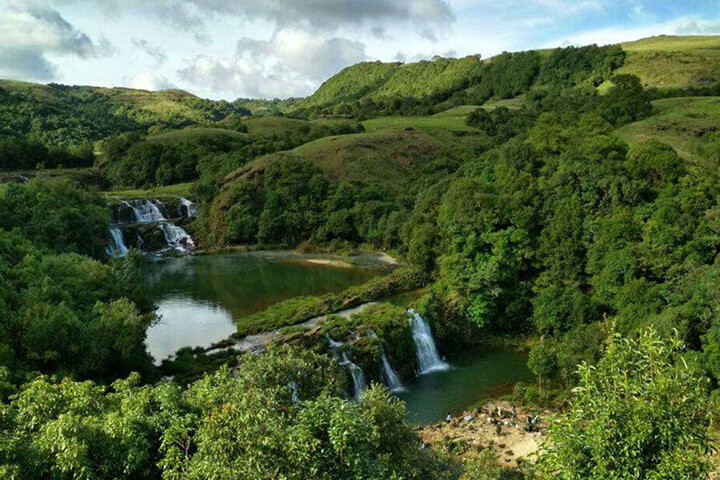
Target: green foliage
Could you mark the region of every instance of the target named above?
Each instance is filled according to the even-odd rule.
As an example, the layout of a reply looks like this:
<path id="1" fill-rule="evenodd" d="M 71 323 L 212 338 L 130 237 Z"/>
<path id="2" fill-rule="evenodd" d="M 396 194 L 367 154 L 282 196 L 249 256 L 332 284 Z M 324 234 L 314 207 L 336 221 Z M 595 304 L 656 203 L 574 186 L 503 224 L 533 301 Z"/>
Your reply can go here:
<path id="1" fill-rule="evenodd" d="M 616 125 L 622 125 L 643 119 L 648 116 L 652 111 L 652 106 L 649 98 L 642 86 L 638 77 L 632 75 L 624 74 L 612 77 L 612 81 L 614 85 L 608 92 L 604 99 L 604 104 L 601 108 L 603 117 L 608 121 Z"/>
<path id="2" fill-rule="evenodd" d="M 10 184 L 0 191 L 0 228 L 9 231 L 17 228 L 28 238 L 39 245 L 60 252 L 77 252 L 100 258 L 104 255 L 109 217 L 104 201 L 98 194 L 79 187 L 71 181 L 62 179 L 32 181 L 29 185 Z"/>
<path id="3" fill-rule="evenodd" d="M 579 367 L 579 386 L 575 389 L 570 408 L 564 417 L 553 424 L 539 465 L 547 478 L 576 479 L 681 479 L 704 478 L 711 468 L 706 455 L 710 443 L 707 435 L 706 382 L 700 379 L 680 356 L 683 347 L 676 337 L 664 342 L 650 329 L 631 341 L 616 335 L 609 338 L 603 358 L 594 366 L 584 364 Z"/>
<path id="4" fill-rule="evenodd" d="M 110 266 L 77 254 L 49 254 L 37 249 L 17 232 L 8 233 L 0 229 L 0 330 L 2 337 L 0 344 L 0 362 L 18 378 L 30 371 L 65 374 L 82 378 L 109 379 L 135 371 L 150 372 L 151 360 L 144 347 L 145 332 L 154 316 L 144 313 L 140 313 L 129 299 L 136 300 L 143 306 L 144 302 L 137 289 L 141 282 L 139 270 L 135 267 L 136 257 L 129 257 Z"/>
<path id="5" fill-rule="evenodd" d="M 171 382 L 139 387 L 137 375 L 115 382 L 112 389 L 66 380 L 59 382 L 40 377 L 25 385 L 8 402 L 0 403 L 0 471 L 8 478 L 19 480 L 42 478 L 105 479 L 205 479 L 209 478 L 368 479 L 403 478 L 410 479 L 442 479 L 445 466 L 431 452 L 418 449 L 420 440 L 406 422 L 403 403 L 377 386 L 366 392 L 359 404 L 340 398 L 343 377 L 337 363 L 329 357 L 284 347 L 259 356 L 245 356 L 237 374 L 225 368 L 196 382 L 184 391 Z"/>
<path id="6" fill-rule="evenodd" d="M 594 87 L 609 79 L 613 71 L 622 66 L 626 55 L 621 46 L 615 45 L 599 47 L 595 45 L 588 46 L 560 48 L 553 50 L 549 57 L 543 64 L 539 77 L 540 82 L 558 87 L 571 87 L 588 84 Z"/>
<path id="7" fill-rule="evenodd" d="M 88 167 L 94 164 L 94 153 L 91 145 L 87 144 L 70 148 L 58 147 L 47 148 L 39 142 L 25 140 L 7 136 L 0 136 L 0 169 L 22 169 L 29 170 L 34 169 Z"/>
<path id="8" fill-rule="evenodd" d="M 90 143 L 120 133 L 141 130 L 156 125 L 178 128 L 194 124 L 212 123 L 233 116 L 241 116 L 249 113 L 246 109 L 224 101 L 215 101 L 200 99 L 186 92 L 176 91 L 149 92 L 132 89 L 64 86 L 55 84 L 43 85 L 20 82 L 2 81 L 0 91 L 0 135 L 27 137 L 49 146 L 61 145 L 66 146 Z"/>

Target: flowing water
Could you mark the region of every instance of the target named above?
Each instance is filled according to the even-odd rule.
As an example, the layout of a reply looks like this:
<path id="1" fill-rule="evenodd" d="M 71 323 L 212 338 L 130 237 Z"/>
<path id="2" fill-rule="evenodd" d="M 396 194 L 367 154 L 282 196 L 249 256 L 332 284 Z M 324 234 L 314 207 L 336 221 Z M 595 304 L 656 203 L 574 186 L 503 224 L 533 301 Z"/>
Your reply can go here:
<path id="1" fill-rule="evenodd" d="M 125 243 L 123 233 L 119 228 L 115 227 L 116 228 L 110 228 L 109 231 L 111 238 L 111 242 L 107 249 L 107 254 L 115 258 L 118 258 L 126 256 L 129 250 Z"/>
<path id="2" fill-rule="evenodd" d="M 156 361 L 165 358 L 186 346 L 207 346 L 227 338 L 236 331 L 233 319 L 243 317 L 262 310 L 281 300 L 297 296 L 310 295 L 319 295 L 341 291 L 350 286 L 360 284 L 380 273 L 376 269 L 346 268 L 302 262 L 296 259 L 257 254 L 229 254 L 225 255 L 208 255 L 165 259 L 149 265 L 146 276 L 146 290 L 158 307 L 157 313 L 163 318 L 148 330 L 147 346 Z"/>
<path id="3" fill-rule="evenodd" d="M 186 198 L 180 197 L 180 201 L 181 205 L 185 208 L 185 213 L 188 218 L 194 218 L 198 216 L 198 211 L 194 203 Z"/>
<path id="4" fill-rule="evenodd" d="M 428 322 L 424 319 L 413 309 L 408 309 L 413 338 L 417 348 L 418 374 L 421 375 L 429 373 L 448 369 L 449 365 L 441 359 L 438 353 L 430 327 Z"/>
<path id="5" fill-rule="evenodd" d="M 482 348 L 478 347 L 450 354 L 447 359 L 451 367 L 443 371 L 435 371 L 418 377 L 406 383 L 405 390 L 396 394 L 406 402 L 409 422 L 423 425 L 443 421 L 448 414 L 456 415 L 476 403 L 511 393 L 516 382 L 532 380 L 532 375 L 526 365 L 527 358 L 525 354 L 507 348 Z"/>
<path id="6" fill-rule="evenodd" d="M 384 384 L 393 392 L 399 392 L 404 390 L 404 387 L 401 381 L 399 376 L 390 363 L 384 351 L 381 354 L 381 372 Z"/>

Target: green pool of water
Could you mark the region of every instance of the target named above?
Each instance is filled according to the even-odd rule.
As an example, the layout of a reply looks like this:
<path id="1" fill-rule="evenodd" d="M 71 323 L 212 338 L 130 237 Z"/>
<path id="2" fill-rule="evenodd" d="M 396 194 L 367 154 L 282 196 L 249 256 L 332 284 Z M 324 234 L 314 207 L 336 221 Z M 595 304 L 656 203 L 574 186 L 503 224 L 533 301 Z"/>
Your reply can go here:
<path id="1" fill-rule="evenodd" d="M 277 302 L 292 297 L 340 292 L 350 286 L 360 284 L 379 274 L 378 270 L 359 268 L 349 268 L 303 262 L 300 258 L 283 255 L 255 254 L 242 254 L 212 255 L 165 259 L 149 266 L 146 273 L 146 285 L 147 291 L 158 307 L 160 321 L 148 330 L 147 343 L 149 351 L 157 361 L 163 359 L 185 346 L 208 346 L 229 337 L 236 330 L 233 320 L 260 311 Z"/>
<path id="2" fill-rule="evenodd" d="M 520 352 L 504 348 L 472 348 L 448 355 L 446 359 L 451 365 L 449 370 L 435 372 L 420 376 L 407 383 L 406 391 L 397 393 L 406 403 L 409 421 L 415 424 L 426 425 L 442 421 L 450 414 L 457 415 L 477 402 L 511 393 L 515 383 L 524 380 L 531 380 L 532 376 L 526 365 L 527 356 Z"/>

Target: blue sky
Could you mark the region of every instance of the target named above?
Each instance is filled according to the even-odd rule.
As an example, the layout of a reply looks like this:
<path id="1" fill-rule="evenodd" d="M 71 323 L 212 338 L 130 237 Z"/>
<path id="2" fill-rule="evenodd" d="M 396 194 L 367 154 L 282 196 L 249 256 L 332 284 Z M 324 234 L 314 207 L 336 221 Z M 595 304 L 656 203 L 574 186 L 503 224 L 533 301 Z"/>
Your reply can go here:
<path id="1" fill-rule="evenodd" d="M 182 88 L 205 97 L 217 98 L 302 96 L 311 93 L 324 80 L 344 67 L 363 60 L 413 61 L 434 56 L 493 55 L 502 51 L 595 43 L 607 44 L 659 34 L 720 34 L 720 0 L 572 0 L 127 0 L 0 0 L 0 77 L 33 81 L 132 87 L 145 89 Z"/>

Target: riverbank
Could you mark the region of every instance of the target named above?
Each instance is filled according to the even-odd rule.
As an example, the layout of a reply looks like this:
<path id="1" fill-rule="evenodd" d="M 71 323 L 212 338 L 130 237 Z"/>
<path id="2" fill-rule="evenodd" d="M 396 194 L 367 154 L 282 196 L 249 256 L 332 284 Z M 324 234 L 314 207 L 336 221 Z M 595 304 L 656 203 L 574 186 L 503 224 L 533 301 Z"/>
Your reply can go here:
<path id="1" fill-rule="evenodd" d="M 448 421 L 415 428 L 425 446 L 431 448 L 443 445 L 460 457 L 490 450 L 497 459 L 498 464 L 510 468 L 519 468 L 528 461 L 532 461 L 543 443 L 552 412 L 545 410 L 526 409 L 504 401 L 491 401 L 479 408 L 467 411 L 453 417 Z M 532 423 L 527 421 L 532 418 Z"/>

